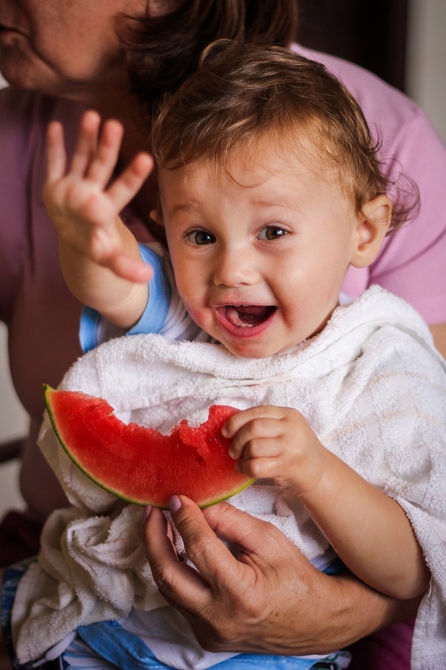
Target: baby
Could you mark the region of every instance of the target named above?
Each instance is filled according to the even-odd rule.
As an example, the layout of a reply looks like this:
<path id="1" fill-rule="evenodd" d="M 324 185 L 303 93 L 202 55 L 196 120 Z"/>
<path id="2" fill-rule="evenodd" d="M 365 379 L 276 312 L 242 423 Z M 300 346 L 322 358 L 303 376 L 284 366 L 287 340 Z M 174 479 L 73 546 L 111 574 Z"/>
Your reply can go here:
<path id="1" fill-rule="evenodd" d="M 446 368 L 420 318 L 406 303 L 374 286 L 352 304 L 340 294 L 347 268 L 373 264 L 385 236 L 406 220 L 417 198 L 400 192 L 392 203 L 384 168 L 360 108 L 344 87 L 321 66 L 283 49 L 242 48 L 217 43 L 204 52 L 200 69 L 162 104 L 151 131 L 160 201 L 152 216 L 165 235 L 167 245 L 139 245 L 119 215 L 151 172 L 153 159 L 142 152 L 119 174 L 114 173 L 123 129 L 117 121 L 107 121 L 99 133 L 100 119 L 93 111 L 85 113 L 74 157 L 67 169 L 61 126 L 53 124 L 48 131 L 48 174 L 44 200 L 60 238 L 61 265 L 70 290 L 87 306 L 80 329 L 85 352 L 118 334 L 152 334 L 118 341 L 127 351 L 112 358 L 121 379 L 131 358 L 141 356 L 156 382 L 145 382 L 156 405 L 168 408 L 159 425 L 166 429 L 173 412 L 190 418 L 216 400 L 242 408 L 221 429 L 232 441 L 230 453 L 241 471 L 259 481 L 241 501 L 274 494 L 273 517 L 281 503 L 297 525 L 313 523 L 318 551 L 299 545 L 324 570 L 337 558 L 369 586 L 393 597 L 409 599 L 425 592 L 431 579 L 430 606 L 440 622 L 442 585 L 437 583 L 437 539 L 446 535 L 444 508 L 440 515 L 434 498 L 445 494 L 437 474 L 444 466 Z M 61 630 L 60 640 L 75 630 L 102 656 L 103 650 L 78 625 L 118 617 L 124 629 L 143 640 L 168 667 L 237 667 L 229 654 L 202 653 L 199 665 L 182 653 L 164 655 L 152 637 L 134 626 L 134 610 L 76 620 L 73 631 Z M 76 371 L 98 366 L 100 352 L 112 352 L 116 339 L 88 353 L 63 383 L 75 389 Z M 19 660 L 31 660 L 24 641 L 32 628 L 25 626 L 18 637 Z M 296 659 L 296 668 L 317 667 L 315 658 Z M 436 519 L 436 541 L 426 531 L 426 519 Z M 100 392 L 89 381 L 82 390 L 104 396 L 104 383 L 101 379 Z M 346 667 L 346 653 L 331 659 L 332 667 Z M 138 602 L 135 609 L 150 615 L 159 610 Z M 196 380 L 182 382 L 184 370 L 193 371 Z M 123 394 L 114 384 L 105 396 Z"/>

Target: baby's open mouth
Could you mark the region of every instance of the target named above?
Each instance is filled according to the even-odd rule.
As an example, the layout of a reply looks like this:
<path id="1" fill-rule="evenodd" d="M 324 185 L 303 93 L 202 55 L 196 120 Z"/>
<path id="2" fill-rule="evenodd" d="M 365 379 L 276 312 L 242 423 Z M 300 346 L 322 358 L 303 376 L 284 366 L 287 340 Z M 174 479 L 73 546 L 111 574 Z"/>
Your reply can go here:
<path id="1" fill-rule="evenodd" d="M 273 306 L 247 305 L 229 305 L 219 309 L 224 310 L 224 314 L 228 322 L 235 327 L 248 328 L 252 328 L 266 321 L 277 308 Z"/>

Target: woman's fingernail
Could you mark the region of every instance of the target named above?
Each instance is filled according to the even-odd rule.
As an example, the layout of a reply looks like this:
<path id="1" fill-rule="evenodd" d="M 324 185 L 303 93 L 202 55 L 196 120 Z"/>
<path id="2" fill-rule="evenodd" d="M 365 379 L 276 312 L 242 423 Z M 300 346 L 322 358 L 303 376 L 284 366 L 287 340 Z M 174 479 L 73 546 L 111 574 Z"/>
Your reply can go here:
<path id="1" fill-rule="evenodd" d="M 152 509 L 153 508 L 149 505 L 147 505 L 144 509 L 144 520 L 147 521 L 150 516 Z"/>
<path id="2" fill-rule="evenodd" d="M 176 495 L 175 495 L 170 498 L 169 503 L 169 508 L 171 513 L 174 514 L 181 509 L 182 505 L 181 499 Z"/>

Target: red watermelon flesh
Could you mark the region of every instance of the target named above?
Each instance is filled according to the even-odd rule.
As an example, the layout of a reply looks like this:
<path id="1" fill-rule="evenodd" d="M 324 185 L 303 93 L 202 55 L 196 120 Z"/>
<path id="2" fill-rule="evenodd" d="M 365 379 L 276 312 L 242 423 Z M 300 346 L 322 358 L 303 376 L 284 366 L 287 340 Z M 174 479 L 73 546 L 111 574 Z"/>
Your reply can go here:
<path id="1" fill-rule="evenodd" d="M 119 497 L 133 503 L 167 508 L 169 499 L 172 495 L 181 494 L 188 496 L 200 506 L 205 507 L 234 495 L 252 483 L 252 479 L 235 471 L 235 461 L 227 454 L 231 441 L 221 436 L 220 431 L 227 419 L 238 410 L 231 407 L 214 405 L 210 407 L 207 421 L 197 427 L 189 426 L 187 420 L 183 420 L 173 428 L 169 435 L 163 435 L 155 429 L 147 428 L 134 423 L 126 424 L 116 417 L 113 409 L 106 400 L 79 392 L 58 390 L 45 385 L 45 402 L 52 425 L 63 448 L 78 467 L 98 485 Z"/>

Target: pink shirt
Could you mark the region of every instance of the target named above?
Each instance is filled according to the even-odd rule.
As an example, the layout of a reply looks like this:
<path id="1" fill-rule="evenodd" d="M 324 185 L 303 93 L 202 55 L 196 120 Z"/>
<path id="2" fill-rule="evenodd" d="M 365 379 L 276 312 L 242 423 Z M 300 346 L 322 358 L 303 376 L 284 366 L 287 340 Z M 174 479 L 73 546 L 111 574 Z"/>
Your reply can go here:
<path id="1" fill-rule="evenodd" d="M 405 225 L 395 234 L 386 239 L 377 259 L 370 267 L 363 269 L 350 268 L 344 284 L 344 291 L 355 298 L 370 284 L 378 284 L 404 298 L 418 310 L 429 324 L 446 323 L 446 287 L 445 283 L 446 253 L 446 148 L 425 115 L 411 100 L 366 70 L 335 57 L 298 47 L 297 51 L 308 57 L 323 63 L 329 71 L 342 80 L 361 105 L 372 132 L 377 129 L 382 140 L 382 147 L 380 155 L 383 160 L 397 159 L 404 173 L 418 185 L 420 191 L 421 207 L 417 219 Z"/>
<path id="2" fill-rule="evenodd" d="M 74 141 L 82 108 L 72 103 L 48 98 L 35 93 L 6 89 L 0 92 L 0 117 L 2 176 L 0 187 L 0 316 L 9 328 L 9 345 L 11 372 L 18 396 L 31 417 L 31 432 L 24 454 L 21 480 L 22 492 L 32 511 L 42 517 L 64 502 L 60 488 L 35 443 L 43 412 L 42 383 L 57 385 L 70 365 L 81 353 L 78 338 L 81 305 L 71 296 L 63 281 L 59 266 L 56 235 L 46 215 L 41 195 L 45 171 L 44 136 L 48 121 L 57 117 L 63 121 L 69 146 Z M 382 156 L 398 158 L 405 173 L 416 181 L 420 189 L 422 202 L 419 217 L 386 241 L 378 258 L 369 269 L 349 271 L 344 288 L 349 295 L 358 296 L 367 285 L 377 283 L 403 297 L 420 311 L 429 323 L 446 322 L 446 294 L 442 278 L 446 264 L 446 150 L 423 113 L 407 98 L 361 68 L 336 58 L 299 48 L 303 54 L 325 63 L 332 72 L 340 77 L 360 102 L 371 127 L 379 128 L 383 141 Z M 148 240 L 141 222 L 132 227 L 139 240 Z"/>

